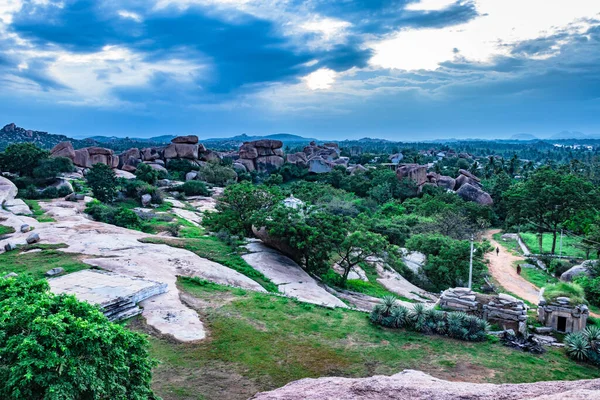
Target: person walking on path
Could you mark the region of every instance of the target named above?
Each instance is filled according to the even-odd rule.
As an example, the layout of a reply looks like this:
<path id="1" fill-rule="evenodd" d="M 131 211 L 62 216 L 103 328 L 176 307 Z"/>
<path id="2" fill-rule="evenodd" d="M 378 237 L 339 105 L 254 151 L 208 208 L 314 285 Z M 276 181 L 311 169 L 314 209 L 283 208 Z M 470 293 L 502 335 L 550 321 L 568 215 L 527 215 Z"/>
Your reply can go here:
<path id="1" fill-rule="evenodd" d="M 499 252 L 500 250 L 498 246 L 496 249 L 497 257 L 499 254 Z"/>

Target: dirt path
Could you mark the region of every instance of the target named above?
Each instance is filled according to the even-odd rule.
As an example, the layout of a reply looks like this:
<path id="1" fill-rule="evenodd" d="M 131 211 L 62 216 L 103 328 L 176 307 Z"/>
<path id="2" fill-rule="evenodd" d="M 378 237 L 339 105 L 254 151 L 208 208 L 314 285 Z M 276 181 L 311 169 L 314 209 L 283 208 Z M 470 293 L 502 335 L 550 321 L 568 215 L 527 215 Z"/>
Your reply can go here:
<path id="1" fill-rule="evenodd" d="M 515 256 L 493 239 L 493 235 L 501 231 L 496 229 L 486 231 L 485 236 L 494 248 L 501 248 L 498 256 L 495 251 L 488 253 L 485 257 L 489 262 L 489 270 L 494 279 L 506 290 L 523 299 L 528 301 L 533 304 L 537 304 L 540 289 L 526 280 L 518 274 L 513 266 L 515 261 L 524 261 L 522 257 Z"/>

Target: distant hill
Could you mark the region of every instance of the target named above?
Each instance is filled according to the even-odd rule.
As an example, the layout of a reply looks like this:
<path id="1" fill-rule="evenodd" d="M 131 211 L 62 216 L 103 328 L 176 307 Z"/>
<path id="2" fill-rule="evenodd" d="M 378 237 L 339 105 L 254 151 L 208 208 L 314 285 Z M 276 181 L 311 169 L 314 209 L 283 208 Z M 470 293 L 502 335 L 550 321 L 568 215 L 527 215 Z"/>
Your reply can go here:
<path id="1" fill-rule="evenodd" d="M 226 138 L 217 138 L 201 139 L 202 142 L 215 142 L 234 141 L 241 142 L 259 140 L 266 139 L 275 140 L 279 140 L 283 142 L 306 142 L 315 141 L 318 139 L 311 138 L 307 138 L 297 135 L 286 133 L 278 133 L 276 134 L 251 136 L 244 134 Z"/>
<path id="2" fill-rule="evenodd" d="M 531 134 L 523 133 L 518 133 L 520 134 L 515 134 L 510 137 L 510 140 L 529 141 L 530 140 L 539 140 L 539 138 Z"/>
<path id="3" fill-rule="evenodd" d="M 581 132 L 575 131 L 563 131 L 556 134 L 550 136 L 549 139 L 555 140 L 574 139 L 584 139 L 588 138 L 588 136 Z"/>
<path id="4" fill-rule="evenodd" d="M 9 123 L 0 130 L 0 150 L 5 149 L 9 144 L 23 142 L 28 142 L 36 144 L 39 147 L 46 149 L 50 149 L 60 142 L 65 141 L 71 141 L 76 148 L 77 148 L 93 145 L 93 140 L 92 142 L 85 140 L 78 140 L 70 138 L 64 135 L 57 135 L 42 131 L 28 130 L 17 126 L 13 123 Z"/>

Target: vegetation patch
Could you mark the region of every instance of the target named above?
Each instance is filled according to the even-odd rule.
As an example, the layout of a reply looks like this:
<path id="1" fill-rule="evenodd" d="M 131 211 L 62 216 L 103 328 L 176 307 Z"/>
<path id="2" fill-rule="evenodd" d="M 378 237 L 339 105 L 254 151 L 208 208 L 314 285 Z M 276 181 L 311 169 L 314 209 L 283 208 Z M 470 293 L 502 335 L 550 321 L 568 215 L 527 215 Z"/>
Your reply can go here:
<path id="1" fill-rule="evenodd" d="M 600 377 L 600 369 L 575 362 L 564 356 L 564 350 L 553 348 L 543 355 L 534 355 L 513 350 L 488 341 L 472 343 L 439 336 L 429 336 L 409 331 L 383 328 L 370 323 L 367 314 L 343 309 L 332 310 L 308 305 L 286 298 L 225 287 L 210 283 L 202 285 L 180 279 L 179 285 L 182 290 L 198 299 L 203 306 L 199 310 L 210 334 L 209 340 L 194 344 L 175 343 L 167 339 L 151 338 L 151 355 L 161 362 L 155 369 L 153 386 L 156 392 L 166 400 L 183 399 L 247 399 L 258 391 L 271 390 L 297 379 L 327 376 L 364 377 L 380 374 L 389 375 L 409 368 L 423 371 L 443 379 L 498 383 L 517 383 L 549 380 L 584 379 Z"/>
<path id="2" fill-rule="evenodd" d="M 144 243 L 165 244 L 170 246 L 184 249 L 193 252 L 199 256 L 226 266 L 254 280 L 270 292 L 278 292 L 277 286 L 273 283 L 264 275 L 250 266 L 237 252 L 235 247 L 230 246 L 214 236 L 203 236 L 205 237 L 180 239 L 178 238 L 158 238 L 154 237 L 140 239 Z"/>
<path id="3" fill-rule="evenodd" d="M 0 225 L 0 237 L 5 235 L 10 234 L 15 232 L 14 228 L 10 227 L 11 226 Z"/>
<path id="4" fill-rule="evenodd" d="M 570 299 L 570 304 L 576 305 L 583 304 L 587 304 L 585 297 L 584 289 L 580 285 L 573 283 L 561 282 L 557 282 L 557 283 L 546 286 L 544 292 L 544 298 L 549 302 L 553 301 L 559 297 L 566 297 Z"/>
<path id="5" fill-rule="evenodd" d="M 32 215 L 37 221 L 42 223 L 47 222 L 55 222 L 57 221 L 53 218 L 47 215 L 45 210 L 43 210 L 38 201 L 34 200 L 24 200 L 31 210 L 33 214 Z"/>
<path id="6" fill-rule="evenodd" d="M 562 255 L 567 257 L 586 258 L 586 253 L 582 246 L 581 240 L 576 238 L 571 237 L 564 235 L 562 241 Z M 523 232 L 520 234 L 523 241 L 532 253 L 538 253 L 539 249 L 539 234 L 528 232 Z M 550 233 L 544 233 L 542 240 L 542 254 L 551 253 L 552 247 L 553 235 Z M 597 258 L 595 254 L 591 253 L 588 255 L 590 259 L 595 259 Z M 559 252 L 559 244 L 557 244 L 555 251 L 557 255 Z"/>
<path id="7" fill-rule="evenodd" d="M 17 250 L 6 252 L 0 254 L 0 277 L 13 272 L 22 275 L 30 276 L 35 279 L 40 279 L 44 278 L 47 271 L 54 268 L 63 268 L 66 273 L 70 273 L 90 268 L 90 266 L 82 262 L 78 255 L 57 250 L 67 246 L 63 244 L 50 245 L 46 244 L 36 244 L 32 245 L 20 246 Z"/>

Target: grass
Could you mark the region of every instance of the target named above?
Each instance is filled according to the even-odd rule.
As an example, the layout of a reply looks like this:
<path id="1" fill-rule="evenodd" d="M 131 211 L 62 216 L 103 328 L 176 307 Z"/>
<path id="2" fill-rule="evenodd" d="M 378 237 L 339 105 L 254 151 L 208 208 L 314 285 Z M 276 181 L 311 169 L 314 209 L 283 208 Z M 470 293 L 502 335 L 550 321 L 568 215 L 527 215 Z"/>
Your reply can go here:
<path id="1" fill-rule="evenodd" d="M 574 283 L 561 282 L 557 282 L 557 283 L 546 286 L 544 292 L 544 297 L 547 301 L 551 301 L 559 297 L 566 297 L 570 299 L 570 304 L 576 305 L 581 304 L 586 304 L 584 291 L 582 287 Z"/>
<path id="2" fill-rule="evenodd" d="M 559 281 L 558 279 L 540 269 L 536 268 L 522 268 L 521 277 L 522 275 L 525 279 L 539 288 L 543 288 L 549 284 L 553 284 Z"/>
<path id="3" fill-rule="evenodd" d="M 39 222 L 43 223 L 46 222 L 55 222 L 57 221 L 53 218 L 45 214 L 47 212 L 46 211 L 42 209 L 37 200 L 24 200 L 24 202 L 28 205 L 31 210 L 33 214 L 32 216 Z"/>
<path id="4" fill-rule="evenodd" d="M 514 350 L 492 342 L 472 343 L 400 330 L 389 330 L 372 325 L 364 313 L 340 309 L 332 310 L 305 304 L 286 298 L 225 287 L 209 283 L 199 284 L 179 280 L 180 288 L 200 300 L 202 318 L 210 334 L 210 339 L 197 343 L 180 344 L 166 339 L 150 337 L 151 355 L 162 363 L 155 369 L 153 385 L 157 393 L 166 400 L 185 399 L 247 399 L 257 392 L 277 388 L 291 381 L 303 378 L 329 376 L 362 377 L 380 374 L 389 375 L 408 369 L 417 369 L 443 379 L 499 383 L 516 383 L 549 380 L 568 380 L 600 377 L 600 369 L 571 361 L 565 354 L 563 349 L 550 348 L 545 355 L 533 355 Z"/>
<path id="5" fill-rule="evenodd" d="M 5 235 L 10 234 L 15 232 L 14 228 L 8 226 L 0 225 L 0 237 Z"/>
<path id="6" fill-rule="evenodd" d="M 212 236 L 205 236 L 196 238 L 145 238 L 140 241 L 146 243 L 165 244 L 173 247 L 182 248 L 195 253 L 199 256 L 226 266 L 254 280 L 270 292 L 278 292 L 278 287 L 265 276 L 265 275 L 251 267 L 233 248 L 217 238 Z"/>
<path id="7" fill-rule="evenodd" d="M 60 251 L 58 249 L 66 246 L 65 245 L 36 244 L 21 246 L 16 250 L 0 254 L 0 277 L 12 272 L 14 272 L 20 275 L 28 275 L 36 279 L 43 279 L 47 271 L 51 269 L 60 267 L 64 269 L 66 273 L 70 273 L 85 269 L 89 269 L 91 267 L 79 260 L 77 255 Z M 32 250 L 40 250 L 42 251 L 28 252 Z"/>
<path id="8" fill-rule="evenodd" d="M 499 243 L 509 251 L 514 254 L 518 256 L 522 255 L 520 251 L 520 247 L 516 239 L 502 239 L 503 232 L 500 232 L 493 235 L 493 239 L 497 242 Z"/>
<path id="9" fill-rule="evenodd" d="M 576 246 L 580 243 L 579 239 L 569 237 L 564 234 L 562 244 L 562 255 L 570 257 L 583 258 L 587 257 L 584 251 Z M 520 234 L 522 239 L 532 253 L 539 253 L 538 235 L 534 233 L 525 232 Z M 543 233 L 543 245 L 542 247 L 543 253 L 551 253 L 552 245 L 552 233 Z M 559 247 L 560 235 L 557 239 L 555 253 L 559 254 Z M 591 251 L 590 258 L 593 259 L 596 257 Z"/>

